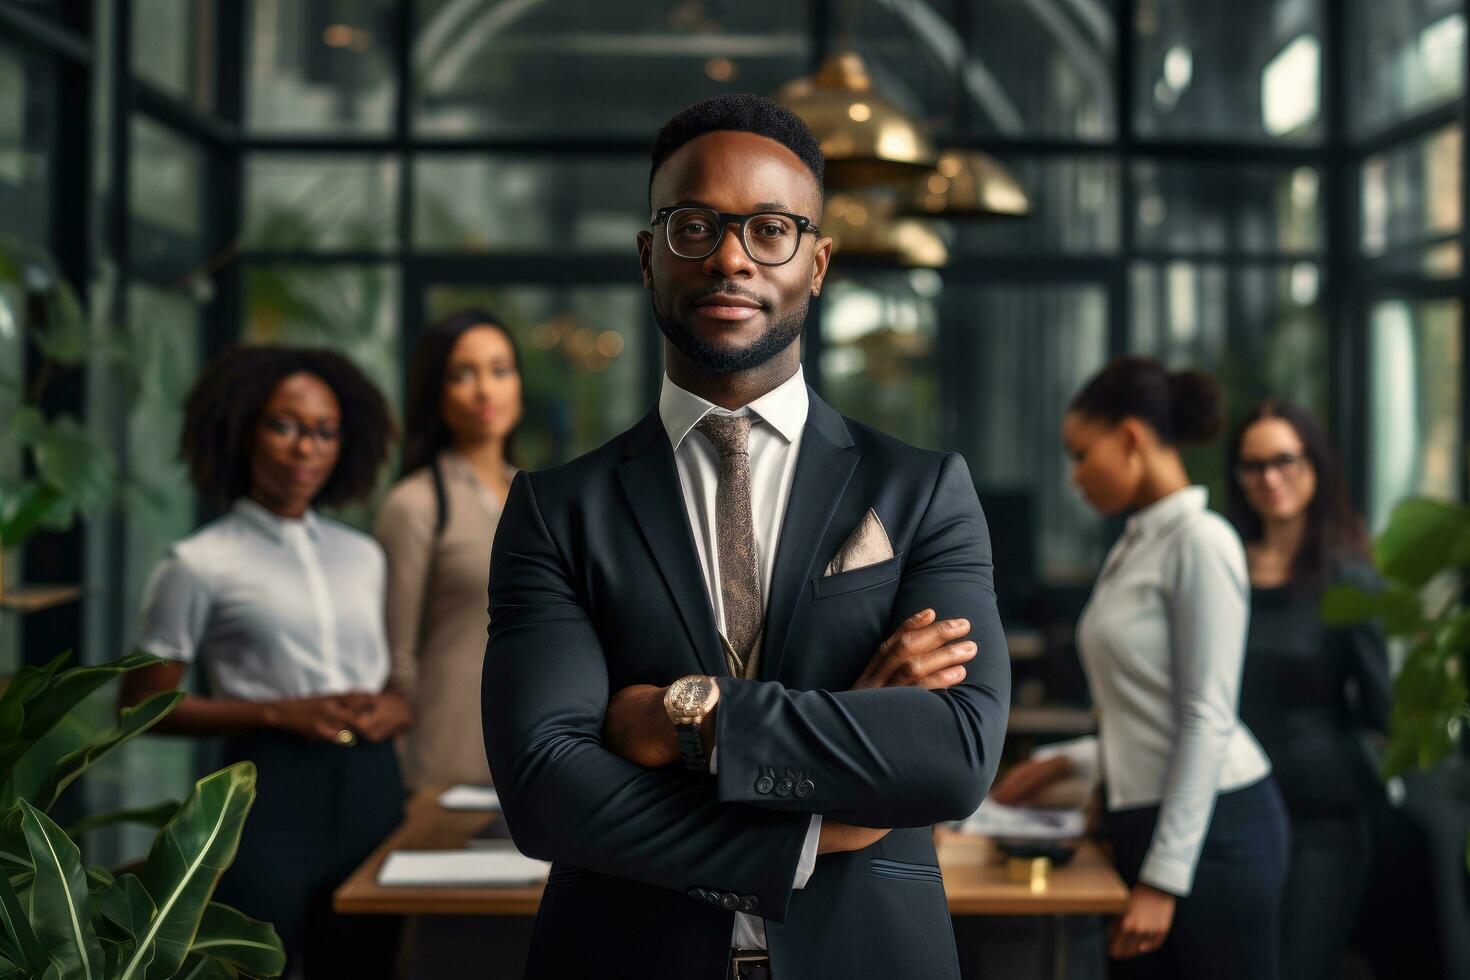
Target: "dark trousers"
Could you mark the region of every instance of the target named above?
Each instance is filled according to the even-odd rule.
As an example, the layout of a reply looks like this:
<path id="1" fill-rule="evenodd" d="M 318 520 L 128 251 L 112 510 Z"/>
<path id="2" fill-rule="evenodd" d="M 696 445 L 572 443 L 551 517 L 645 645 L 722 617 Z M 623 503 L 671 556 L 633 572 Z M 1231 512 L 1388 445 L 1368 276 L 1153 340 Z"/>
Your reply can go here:
<path id="1" fill-rule="evenodd" d="M 1159 950 L 1129 960 L 1109 960 L 1109 980 L 1277 980 L 1281 976 L 1280 909 L 1289 845 L 1289 832 L 1285 810 L 1274 780 L 1270 777 L 1218 797 L 1189 895 L 1178 900 L 1170 933 Z M 1160 808 L 1155 806 L 1107 813 L 1103 823 L 1104 835 L 1112 845 L 1118 870 L 1131 889 L 1151 844 Z"/>
<path id="2" fill-rule="evenodd" d="M 1348 946 L 1366 885 L 1370 856 L 1370 836 L 1367 815 L 1358 811 L 1310 813 L 1292 811 L 1290 821 L 1292 838 L 1289 864 L 1283 895 L 1282 918 L 1283 976 L 1296 980 L 1330 980 L 1337 976 L 1338 965 Z"/>
<path id="3" fill-rule="evenodd" d="M 392 743 L 359 744 L 350 748 L 283 735 L 259 735 L 232 739 L 226 745 L 227 764 L 250 759 L 258 768 L 258 790 L 235 860 L 222 877 L 215 899 L 274 925 L 288 950 L 288 972 L 298 969 L 307 980 L 392 978 L 402 923 L 376 916 L 339 916 L 331 911 L 331 893 L 402 820 L 404 796 Z"/>

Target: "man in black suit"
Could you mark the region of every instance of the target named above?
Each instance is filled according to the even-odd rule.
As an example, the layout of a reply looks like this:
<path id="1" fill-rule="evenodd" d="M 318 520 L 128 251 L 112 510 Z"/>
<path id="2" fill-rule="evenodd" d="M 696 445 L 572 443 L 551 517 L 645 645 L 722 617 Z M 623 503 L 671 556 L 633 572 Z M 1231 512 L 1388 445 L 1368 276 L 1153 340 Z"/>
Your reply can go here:
<path id="1" fill-rule="evenodd" d="M 512 836 L 524 853 L 554 861 L 533 936 L 529 977 L 723 978 L 959 977 L 959 969 L 930 825 L 970 815 L 987 792 L 1001 751 L 1009 697 L 1008 657 L 996 609 L 988 531 L 962 458 L 919 450 L 836 413 L 803 384 L 799 340 L 810 300 L 821 291 L 833 244 L 821 236 L 822 154 L 801 120 L 762 97 L 725 95 L 684 109 L 657 136 L 650 181 L 651 229 L 637 236 L 643 279 L 665 338 L 666 374 L 659 405 L 631 430 L 565 466 L 515 478 L 497 533 L 492 557 L 490 637 L 482 680 L 487 755 Z"/>

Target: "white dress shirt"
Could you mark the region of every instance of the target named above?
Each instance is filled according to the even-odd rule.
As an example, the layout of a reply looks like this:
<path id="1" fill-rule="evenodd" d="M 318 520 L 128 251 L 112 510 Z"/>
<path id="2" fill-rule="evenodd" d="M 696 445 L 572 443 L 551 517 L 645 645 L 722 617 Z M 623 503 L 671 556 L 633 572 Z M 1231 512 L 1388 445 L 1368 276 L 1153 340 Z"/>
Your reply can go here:
<path id="1" fill-rule="evenodd" d="M 382 690 L 390 669 L 384 622 L 385 557 L 377 542 L 356 530 L 308 511 L 302 519 L 282 518 L 244 497 L 227 513 L 173 546 L 156 568 L 149 582 L 141 618 L 139 648 L 162 658 L 190 663 L 201 655 L 213 696 L 253 701 Z"/>
<path id="2" fill-rule="evenodd" d="M 775 557 L 809 407 L 803 371 L 799 368 L 793 377 L 737 412 L 730 412 L 676 385 L 665 375 L 659 402 L 659 413 L 671 444 L 704 581 L 721 633 L 725 628 L 722 592 L 720 584 L 716 522 L 719 456 L 708 438 L 694 428 L 707 414 L 756 415 L 749 439 L 752 513 L 763 609 L 767 604 Z M 736 912 L 732 946 L 765 949 L 767 945 L 763 918 Z M 812 815 L 793 884 L 797 890 L 804 886 L 814 870 L 822 816 Z M 716 770 L 718 749 L 710 767 Z"/>
<path id="3" fill-rule="evenodd" d="M 1173 493 L 1131 516 L 1121 539 L 1110 552 L 1078 625 L 1077 642 L 1098 716 L 1099 736 L 1046 747 L 1036 757 L 1068 755 L 1084 775 L 1105 780 L 1110 811 L 1158 805 L 1160 810 L 1151 845 L 1139 875 L 1141 881 L 1178 896 L 1188 895 L 1217 794 L 1250 785 L 1270 773 L 1270 763 L 1238 716 L 1238 700 L 1249 617 L 1249 581 L 1244 549 L 1230 523 L 1207 509 L 1207 489 L 1195 485 Z"/>

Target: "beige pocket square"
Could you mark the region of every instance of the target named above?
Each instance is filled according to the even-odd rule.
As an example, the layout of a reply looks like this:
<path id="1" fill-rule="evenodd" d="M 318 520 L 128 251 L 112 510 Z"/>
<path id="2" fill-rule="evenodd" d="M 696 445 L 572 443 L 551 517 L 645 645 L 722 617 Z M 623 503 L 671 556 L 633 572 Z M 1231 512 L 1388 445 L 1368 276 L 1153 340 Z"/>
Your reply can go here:
<path id="1" fill-rule="evenodd" d="M 863 519 L 826 567 L 824 577 L 852 571 L 880 563 L 894 557 L 890 541 L 882 524 L 875 511 L 870 508 Z"/>

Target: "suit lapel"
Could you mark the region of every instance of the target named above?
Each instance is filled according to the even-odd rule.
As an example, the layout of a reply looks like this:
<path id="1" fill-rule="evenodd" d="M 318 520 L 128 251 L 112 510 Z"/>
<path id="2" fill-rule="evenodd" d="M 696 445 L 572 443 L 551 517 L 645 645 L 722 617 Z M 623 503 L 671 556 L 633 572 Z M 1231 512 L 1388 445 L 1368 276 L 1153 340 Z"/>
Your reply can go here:
<path id="1" fill-rule="evenodd" d="M 819 556 L 818 552 L 833 515 L 860 458 L 843 418 L 808 388 L 809 412 L 779 540 L 768 602 L 762 644 L 762 679 L 778 679 L 795 610 Z"/>
<path id="2" fill-rule="evenodd" d="M 721 676 L 727 672 L 712 607 L 706 594 L 671 447 L 656 408 L 631 431 L 617 475 L 644 538 L 679 611 L 699 663 L 704 673 Z"/>

